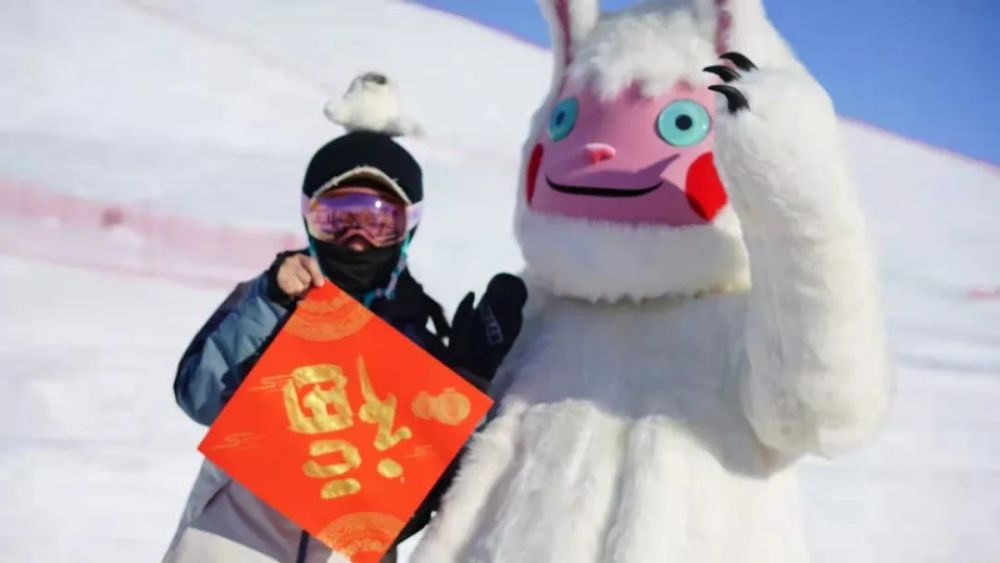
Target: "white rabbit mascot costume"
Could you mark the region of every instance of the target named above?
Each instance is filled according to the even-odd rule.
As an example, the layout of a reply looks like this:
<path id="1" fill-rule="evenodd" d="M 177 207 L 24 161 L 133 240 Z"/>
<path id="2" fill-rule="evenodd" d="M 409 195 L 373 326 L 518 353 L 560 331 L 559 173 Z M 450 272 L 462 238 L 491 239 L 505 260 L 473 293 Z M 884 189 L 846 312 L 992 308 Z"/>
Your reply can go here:
<path id="1" fill-rule="evenodd" d="M 525 149 L 516 223 L 533 300 L 522 333 L 497 382 L 497 414 L 470 445 L 459 474 L 412 560 L 421 563 L 464 562 L 777 563 L 808 561 L 801 526 L 794 462 L 806 453 L 831 456 L 864 442 L 877 430 L 886 410 L 890 381 L 873 253 L 845 161 L 830 98 L 797 60 L 766 18 L 760 0 L 654 0 L 618 14 L 601 16 L 598 0 L 541 0 L 552 29 L 556 62 L 552 90 L 535 118 Z"/>

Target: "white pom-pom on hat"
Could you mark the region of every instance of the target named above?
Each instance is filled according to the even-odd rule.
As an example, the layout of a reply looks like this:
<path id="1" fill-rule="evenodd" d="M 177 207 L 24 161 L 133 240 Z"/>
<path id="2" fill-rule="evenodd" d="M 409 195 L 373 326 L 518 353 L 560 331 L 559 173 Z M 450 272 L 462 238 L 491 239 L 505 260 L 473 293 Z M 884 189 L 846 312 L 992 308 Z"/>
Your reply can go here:
<path id="1" fill-rule="evenodd" d="M 350 131 L 370 131 L 383 133 L 392 136 L 419 136 L 424 132 L 417 122 L 400 114 L 399 92 L 394 82 L 382 73 L 369 71 L 361 74 L 353 79 L 347 91 L 340 100 L 331 100 L 325 105 L 324 112 L 328 119 Z"/>

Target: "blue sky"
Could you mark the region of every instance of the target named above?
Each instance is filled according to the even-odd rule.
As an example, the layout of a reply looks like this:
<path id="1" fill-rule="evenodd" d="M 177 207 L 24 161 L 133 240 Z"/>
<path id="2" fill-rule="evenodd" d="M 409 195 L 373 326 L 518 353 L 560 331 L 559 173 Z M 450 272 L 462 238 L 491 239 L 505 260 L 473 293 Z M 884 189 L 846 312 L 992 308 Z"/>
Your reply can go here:
<path id="1" fill-rule="evenodd" d="M 765 0 L 771 19 L 830 92 L 840 113 L 900 134 L 1000 165 L 1000 32 L 1000 0 Z M 548 46 L 548 31 L 534 0 L 417 0 L 423 4 L 454 12 L 503 30 L 537 44 Z M 606 11 L 621 9 L 636 2 L 627 0 L 604 0 L 602 5 Z"/>

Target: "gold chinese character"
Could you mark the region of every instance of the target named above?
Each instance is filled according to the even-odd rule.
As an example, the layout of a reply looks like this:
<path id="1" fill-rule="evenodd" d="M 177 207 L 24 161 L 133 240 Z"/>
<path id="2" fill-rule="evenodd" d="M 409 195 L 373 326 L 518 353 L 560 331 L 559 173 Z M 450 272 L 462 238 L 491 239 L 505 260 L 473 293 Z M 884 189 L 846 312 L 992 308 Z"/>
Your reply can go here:
<path id="1" fill-rule="evenodd" d="M 338 431 L 348 428 L 353 425 L 353 414 L 345 389 L 347 379 L 339 366 L 331 364 L 299 367 L 292 372 L 291 377 L 283 388 L 285 407 L 291 430 L 301 433 L 314 434 Z M 299 403 L 298 391 L 312 385 Z M 303 413 L 303 406 L 310 414 Z M 332 413 L 328 410 L 329 406 L 333 409 Z"/>
<path id="2" fill-rule="evenodd" d="M 376 424 L 378 428 L 374 442 L 375 447 L 380 451 L 388 450 L 403 440 L 410 438 L 413 434 L 407 426 L 401 426 L 393 433 L 392 428 L 395 415 L 397 400 L 395 395 L 389 394 L 384 401 L 379 398 L 373 388 L 367 373 L 363 357 L 358 356 L 358 370 L 361 381 L 362 391 L 365 403 L 359 410 L 360 419 L 367 423 Z"/>
<path id="3" fill-rule="evenodd" d="M 310 478 L 324 478 L 340 476 L 360 466 L 362 461 L 358 449 L 350 443 L 344 440 L 322 440 L 313 442 L 310 446 L 310 455 L 316 457 L 333 453 L 340 453 L 344 459 L 343 463 L 323 465 L 314 460 L 307 460 L 303 466 L 303 472 Z M 323 485 L 320 496 L 324 499 L 330 499 L 355 494 L 361 490 L 361 485 L 358 480 L 351 478 L 332 480 Z"/>
<path id="4" fill-rule="evenodd" d="M 385 458 L 380 461 L 377 467 L 378 473 L 383 477 L 387 479 L 393 479 L 399 477 L 403 474 L 403 468 L 399 463 L 394 460 L 389 458 Z"/>

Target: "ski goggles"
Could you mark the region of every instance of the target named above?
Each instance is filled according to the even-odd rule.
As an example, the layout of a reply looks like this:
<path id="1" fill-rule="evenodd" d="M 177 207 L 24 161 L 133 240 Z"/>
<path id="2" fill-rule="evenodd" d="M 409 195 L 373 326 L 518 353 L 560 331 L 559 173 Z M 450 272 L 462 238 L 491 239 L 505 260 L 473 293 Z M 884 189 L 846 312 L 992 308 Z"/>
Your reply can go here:
<path id="1" fill-rule="evenodd" d="M 408 204 L 394 196 L 368 188 L 344 186 L 321 192 L 311 198 L 303 196 L 302 210 L 309 234 L 319 241 L 337 244 L 345 243 L 355 237 L 361 237 L 377 248 L 401 243 L 420 221 L 422 209 L 420 203 Z"/>

